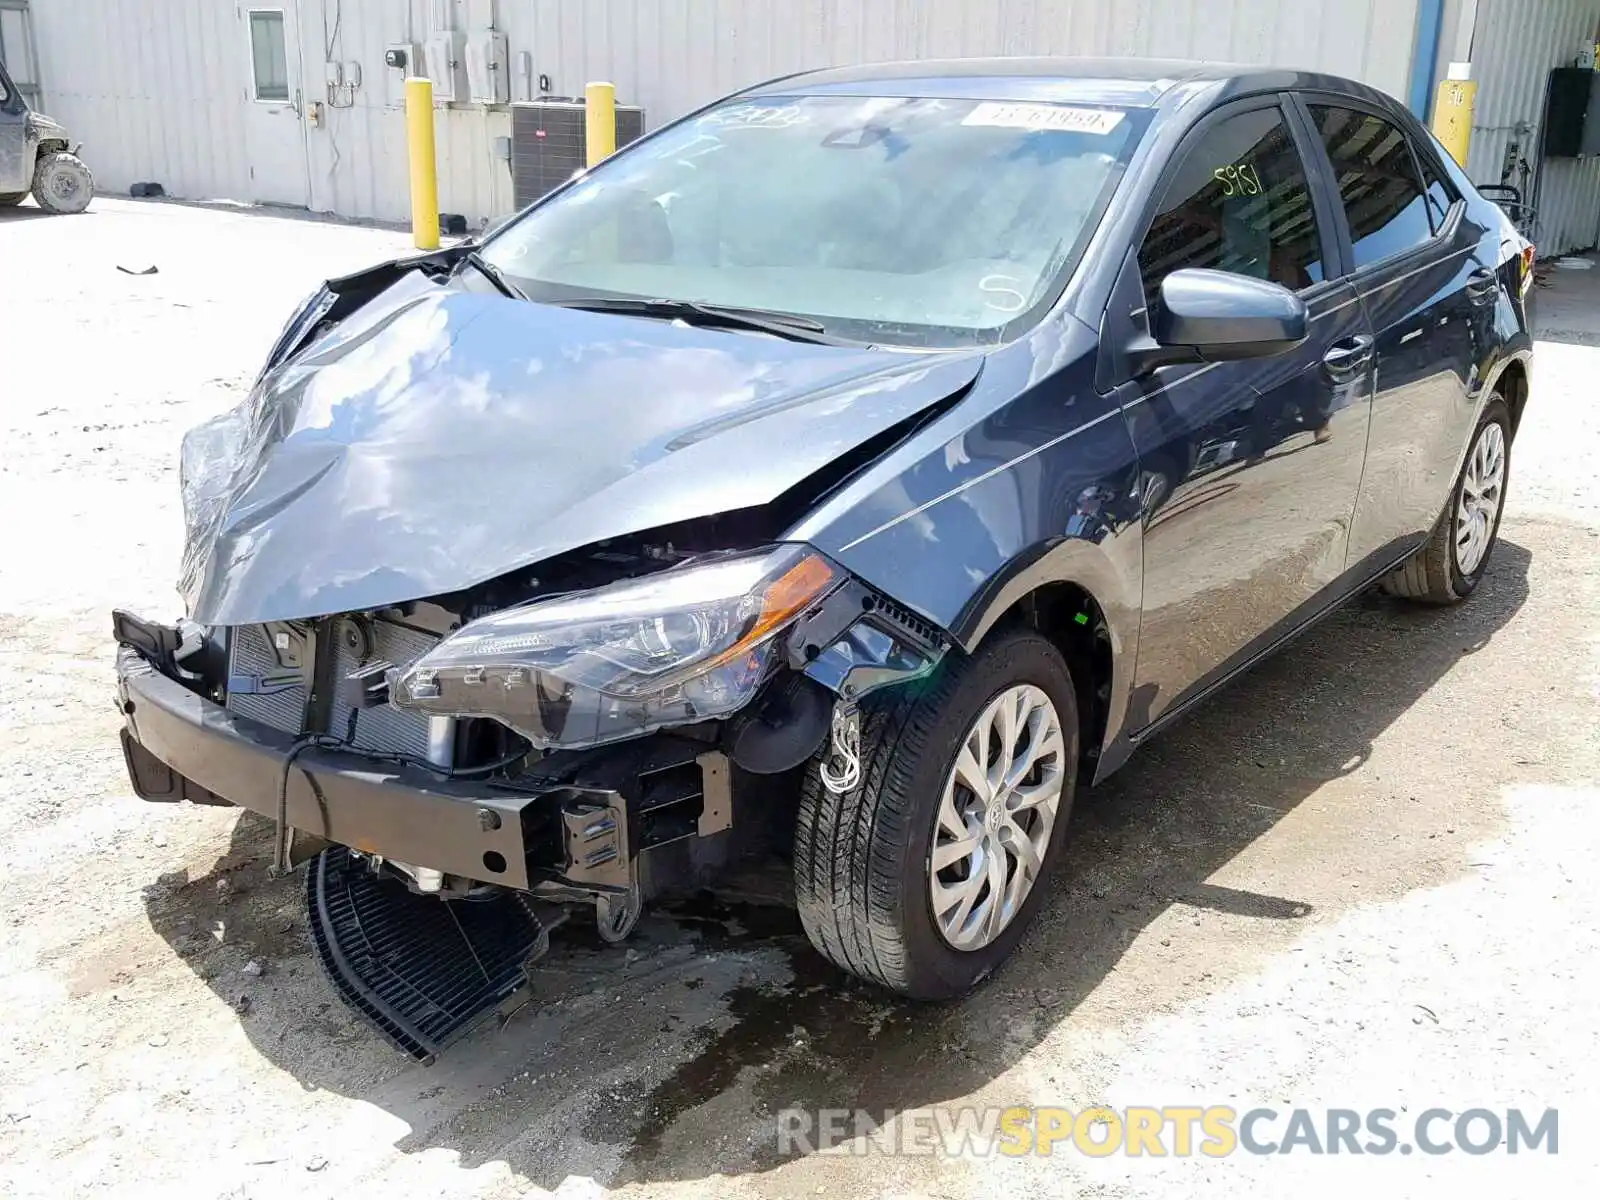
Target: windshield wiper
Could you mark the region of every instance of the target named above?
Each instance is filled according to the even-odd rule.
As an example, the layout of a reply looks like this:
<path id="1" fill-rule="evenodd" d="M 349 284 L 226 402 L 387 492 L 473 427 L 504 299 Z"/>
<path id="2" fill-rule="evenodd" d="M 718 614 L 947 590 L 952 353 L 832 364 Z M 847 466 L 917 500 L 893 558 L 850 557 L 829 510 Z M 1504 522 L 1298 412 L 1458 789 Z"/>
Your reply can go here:
<path id="1" fill-rule="evenodd" d="M 462 261 L 472 266 L 485 277 L 507 298 L 526 301 L 530 298 L 519 288 L 508 280 L 500 269 L 486 260 L 475 250 L 467 250 L 462 257 Z"/>
<path id="2" fill-rule="evenodd" d="M 793 341 L 832 345 L 855 345 L 859 343 L 828 335 L 820 322 L 798 315 L 755 308 L 727 307 L 686 300 L 594 296 L 556 299 L 541 301 L 555 306 L 594 312 L 608 312 L 679 319 L 687 323 L 763 332 Z"/>

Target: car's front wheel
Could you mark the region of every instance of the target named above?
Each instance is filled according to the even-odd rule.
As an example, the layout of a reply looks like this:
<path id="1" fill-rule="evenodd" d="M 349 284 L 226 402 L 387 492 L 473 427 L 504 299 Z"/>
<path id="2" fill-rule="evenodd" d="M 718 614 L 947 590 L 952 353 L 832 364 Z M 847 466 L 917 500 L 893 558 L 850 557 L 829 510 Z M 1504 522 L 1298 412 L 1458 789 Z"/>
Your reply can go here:
<path id="1" fill-rule="evenodd" d="M 797 825 L 794 867 L 798 909 L 808 936 L 820 952 L 845 970 L 916 999 L 945 999 L 963 994 L 989 975 L 1013 950 L 1048 890 L 1045 885 L 1062 843 L 1076 783 L 1079 721 L 1069 668 L 1052 642 L 1032 630 L 1015 629 L 995 637 L 971 657 L 950 656 L 931 682 L 867 700 L 861 709 L 860 783 L 838 795 L 822 782 L 819 759 L 807 773 Z"/>
<path id="2" fill-rule="evenodd" d="M 89 168 L 75 155 L 63 151 L 42 156 L 36 165 L 33 183 L 33 196 L 40 207 L 53 214 L 66 215 L 81 213 L 87 208 L 94 194 L 94 180 Z"/>
<path id="3" fill-rule="evenodd" d="M 1497 539 L 1509 478 L 1511 431 L 1509 412 L 1502 398 L 1496 395 L 1485 408 L 1447 507 L 1426 544 L 1382 579 L 1383 590 L 1392 595 L 1431 604 L 1460 603 L 1475 590 L 1485 571 Z"/>

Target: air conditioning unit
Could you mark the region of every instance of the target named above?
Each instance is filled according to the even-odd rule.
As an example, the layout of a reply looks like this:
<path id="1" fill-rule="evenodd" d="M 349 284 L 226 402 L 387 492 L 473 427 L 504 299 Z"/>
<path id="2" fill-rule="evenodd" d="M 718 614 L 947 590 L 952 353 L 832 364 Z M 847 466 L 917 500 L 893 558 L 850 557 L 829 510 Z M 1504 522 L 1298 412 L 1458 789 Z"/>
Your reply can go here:
<path id="1" fill-rule="evenodd" d="M 432 81 L 435 102 L 450 103 L 467 100 L 465 37 L 462 33 L 448 32 L 433 35 L 426 42 L 424 52 L 427 77 Z"/>
<path id="2" fill-rule="evenodd" d="M 504 104 L 509 98 L 509 55 L 507 37 L 502 33 L 492 32 L 470 37 L 466 46 L 466 68 L 471 102 L 477 104 Z"/>
<path id="3" fill-rule="evenodd" d="M 519 209 L 548 193 L 586 166 L 586 111 L 583 101 L 567 98 L 550 98 L 512 104 L 512 137 L 511 158 L 514 205 Z M 645 112 L 637 106 L 616 106 L 616 142 L 619 149 L 642 136 L 645 126 Z"/>

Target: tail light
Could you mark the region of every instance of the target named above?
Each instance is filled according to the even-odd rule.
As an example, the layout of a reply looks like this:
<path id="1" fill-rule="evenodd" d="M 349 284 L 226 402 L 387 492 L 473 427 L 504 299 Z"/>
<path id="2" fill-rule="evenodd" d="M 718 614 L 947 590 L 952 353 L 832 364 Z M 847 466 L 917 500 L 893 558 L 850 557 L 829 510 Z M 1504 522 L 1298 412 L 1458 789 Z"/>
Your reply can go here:
<path id="1" fill-rule="evenodd" d="M 1533 285 L 1536 250 L 1535 246 L 1531 244 L 1526 244 L 1520 253 L 1521 268 L 1519 290 L 1520 297 L 1525 298 Z"/>

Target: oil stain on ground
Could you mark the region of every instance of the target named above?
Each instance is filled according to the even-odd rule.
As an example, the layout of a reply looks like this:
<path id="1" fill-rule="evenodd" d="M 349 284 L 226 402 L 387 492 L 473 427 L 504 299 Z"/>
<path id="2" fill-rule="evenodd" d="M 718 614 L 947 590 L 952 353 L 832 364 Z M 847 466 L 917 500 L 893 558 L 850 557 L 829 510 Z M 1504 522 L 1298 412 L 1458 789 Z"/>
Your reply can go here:
<path id="1" fill-rule="evenodd" d="M 960 1091 L 977 1082 L 977 1073 L 961 1069 L 959 1008 L 902 1001 L 842 975 L 809 947 L 794 910 L 775 906 L 731 904 L 704 897 L 671 913 L 709 952 L 757 947 L 784 953 L 793 975 L 785 984 L 736 987 L 728 993 L 725 1025 L 706 1032 L 701 1048 L 652 1088 L 643 1103 L 625 1112 L 611 1105 L 594 1108 L 583 1124 L 588 1137 L 621 1148 L 625 1164 L 612 1185 L 655 1175 L 665 1156 L 681 1157 L 671 1130 L 685 1114 L 746 1083 L 754 1103 L 744 1113 L 752 1125 L 747 1169 L 767 1170 L 796 1155 L 780 1153 L 775 1133 L 778 1114 L 785 1109 L 846 1109 L 877 1113 L 920 1104 L 927 1096 L 904 1094 L 905 1081 L 923 1078 L 929 1069 L 939 1073 L 938 1091 Z"/>

